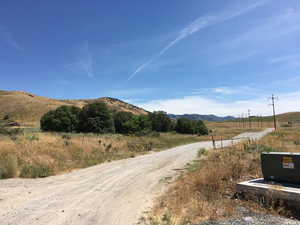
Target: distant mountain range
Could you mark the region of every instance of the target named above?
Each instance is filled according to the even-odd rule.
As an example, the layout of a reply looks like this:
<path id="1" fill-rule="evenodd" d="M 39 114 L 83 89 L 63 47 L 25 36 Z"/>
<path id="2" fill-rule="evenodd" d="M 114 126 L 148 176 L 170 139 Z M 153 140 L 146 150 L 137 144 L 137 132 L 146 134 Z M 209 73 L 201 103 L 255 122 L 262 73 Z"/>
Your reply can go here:
<path id="1" fill-rule="evenodd" d="M 186 114 L 180 115 L 172 114 L 168 114 L 168 115 L 171 119 L 186 118 L 194 120 L 198 120 L 213 121 L 224 121 L 234 119 L 236 118 L 232 116 L 219 117 L 221 116 L 212 115 L 208 115 L 192 114 Z"/>

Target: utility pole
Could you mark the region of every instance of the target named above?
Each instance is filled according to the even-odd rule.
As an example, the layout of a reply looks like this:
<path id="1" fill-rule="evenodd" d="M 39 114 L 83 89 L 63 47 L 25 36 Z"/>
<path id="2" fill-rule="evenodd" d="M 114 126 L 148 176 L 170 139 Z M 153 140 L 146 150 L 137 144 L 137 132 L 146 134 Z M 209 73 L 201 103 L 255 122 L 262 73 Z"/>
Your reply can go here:
<path id="1" fill-rule="evenodd" d="M 249 108 L 248 111 L 248 118 L 249 122 L 248 120 L 249 124 L 249 128 L 251 129 L 252 128 L 251 123 L 250 110 Z"/>
<path id="2" fill-rule="evenodd" d="M 275 98 L 273 94 L 272 93 L 271 101 L 272 99 L 272 103 L 271 103 L 273 110 L 273 117 L 274 129 L 277 130 L 276 118 L 275 107 Z"/>
<path id="3" fill-rule="evenodd" d="M 245 128 L 245 124 L 244 113 L 242 115 L 242 127 Z"/>

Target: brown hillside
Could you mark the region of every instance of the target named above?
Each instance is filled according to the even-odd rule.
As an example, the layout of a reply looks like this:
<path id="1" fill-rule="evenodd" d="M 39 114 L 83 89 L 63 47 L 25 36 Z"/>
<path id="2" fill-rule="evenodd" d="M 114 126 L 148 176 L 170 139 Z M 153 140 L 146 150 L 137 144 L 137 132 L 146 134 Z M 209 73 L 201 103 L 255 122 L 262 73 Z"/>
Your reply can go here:
<path id="1" fill-rule="evenodd" d="M 117 99 L 107 97 L 95 99 L 69 100 L 61 100 L 38 96 L 33 94 L 21 91 L 0 91 L 0 119 L 8 114 L 10 117 L 12 119 L 22 123 L 38 123 L 42 115 L 50 110 L 55 109 L 60 106 L 65 105 L 72 105 L 82 107 L 88 103 L 95 102 L 105 102 L 111 110 L 116 111 L 127 111 L 137 115 L 149 113 L 143 109 L 137 107 Z"/>
<path id="2" fill-rule="evenodd" d="M 289 112 L 287 113 L 278 114 L 277 113 L 276 118 L 278 122 L 283 122 L 283 123 L 291 121 L 289 122 L 298 122 L 299 124 L 300 120 L 300 112 Z M 268 116 L 263 118 L 265 119 L 263 120 L 268 121 L 273 121 L 273 117 L 272 116 Z"/>
<path id="3" fill-rule="evenodd" d="M 289 122 L 287 121 L 296 122 L 300 122 L 300 112 L 288 112 L 290 113 L 285 113 L 277 115 L 278 120 L 282 122 Z"/>

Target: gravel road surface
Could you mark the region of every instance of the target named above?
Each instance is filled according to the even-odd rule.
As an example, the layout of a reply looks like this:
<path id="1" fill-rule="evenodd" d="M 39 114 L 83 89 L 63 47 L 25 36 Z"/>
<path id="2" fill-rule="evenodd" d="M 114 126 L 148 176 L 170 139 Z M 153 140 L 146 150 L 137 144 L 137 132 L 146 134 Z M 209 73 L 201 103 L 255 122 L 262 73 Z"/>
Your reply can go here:
<path id="1" fill-rule="evenodd" d="M 293 220 L 276 216 L 268 215 L 258 215 L 254 216 L 247 216 L 235 219 L 220 221 L 210 221 L 202 223 L 196 224 L 199 225 L 300 225 L 300 222 L 296 220 Z"/>
<path id="2" fill-rule="evenodd" d="M 187 163 L 195 158 L 200 148 L 212 148 L 212 142 L 199 142 L 178 147 L 156 153 L 141 156 L 134 158 L 111 162 L 61 175 L 40 179 L 16 179 L 0 180 L 0 225 L 130 225 L 135 224 L 145 211 L 149 210 L 152 205 L 153 199 L 164 191 L 166 186 L 164 182 L 161 182 L 164 178 L 176 175 L 176 169 L 183 168 Z M 238 136 L 245 138 L 260 138 L 273 130 L 271 128 L 261 132 L 244 134 Z M 223 146 L 229 146 L 233 141 L 223 141 Z M 218 147 L 221 143 L 216 143 Z"/>

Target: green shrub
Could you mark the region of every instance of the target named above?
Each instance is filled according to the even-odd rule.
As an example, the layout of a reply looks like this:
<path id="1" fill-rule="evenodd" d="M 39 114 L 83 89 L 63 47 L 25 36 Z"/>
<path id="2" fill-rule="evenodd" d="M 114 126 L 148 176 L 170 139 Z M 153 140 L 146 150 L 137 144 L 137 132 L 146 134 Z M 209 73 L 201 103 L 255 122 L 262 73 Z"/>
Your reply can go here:
<path id="1" fill-rule="evenodd" d="M 172 123 L 172 121 L 166 113 L 162 111 L 158 111 L 151 113 L 149 116 L 151 121 L 152 129 L 153 131 L 162 132 L 166 132 L 171 131 L 174 127 Z"/>
<path id="2" fill-rule="evenodd" d="M 152 137 L 160 137 L 160 133 L 155 131 L 150 132 L 147 136 Z"/>
<path id="3" fill-rule="evenodd" d="M 39 136 L 35 134 L 31 134 L 33 135 L 26 136 L 26 139 L 32 142 L 33 141 L 38 141 L 39 140 Z"/>
<path id="4" fill-rule="evenodd" d="M 208 153 L 208 152 L 205 148 L 201 148 L 198 152 L 198 157 L 201 157 L 202 155 L 206 156 Z"/>
<path id="5" fill-rule="evenodd" d="M 111 113 L 105 103 L 93 103 L 85 106 L 84 106 L 79 115 L 79 131 L 83 132 L 100 133 L 113 133 L 115 132 L 114 123 Z"/>
<path id="6" fill-rule="evenodd" d="M 25 165 L 22 169 L 20 175 L 20 177 L 27 178 L 40 178 L 47 177 L 53 175 L 53 171 L 52 170 L 49 166 L 40 164 L 33 164 L 31 165 Z"/>
<path id="7" fill-rule="evenodd" d="M 19 134 L 23 133 L 23 129 L 17 128 L 8 128 L 1 126 L 0 127 L 0 135 L 13 136 L 19 135 Z"/>
<path id="8" fill-rule="evenodd" d="M 144 136 L 150 133 L 151 131 L 151 123 L 148 116 L 142 115 L 136 116 L 138 115 L 133 115 L 133 116 L 131 119 L 131 120 L 126 121 L 123 125 L 125 129 L 128 133 L 126 134 L 134 134 L 138 136 Z"/>
<path id="9" fill-rule="evenodd" d="M 40 125 L 42 130 L 45 131 L 49 131 L 68 132 L 73 132 L 77 131 L 79 122 L 78 117 L 80 112 L 80 108 L 73 106 L 62 106 L 54 110 L 52 110 L 43 115 L 40 121 Z"/>
<path id="10" fill-rule="evenodd" d="M 129 127 L 127 123 L 127 122 L 132 120 L 134 116 L 132 113 L 128 112 L 124 112 L 120 111 L 122 112 L 118 112 L 114 115 L 114 119 L 115 129 L 116 133 L 126 134 L 130 133 Z"/>
<path id="11" fill-rule="evenodd" d="M 176 128 L 175 128 L 178 133 L 189 134 L 193 134 L 206 135 L 208 134 L 208 130 L 204 123 L 201 120 L 197 121 L 186 118 L 179 118 L 177 121 Z"/>
<path id="12" fill-rule="evenodd" d="M 250 152 L 260 152 L 258 153 L 265 152 L 278 152 L 279 150 L 274 148 L 271 146 L 269 146 L 261 144 L 246 144 L 245 142 L 244 147 L 245 151 Z"/>

